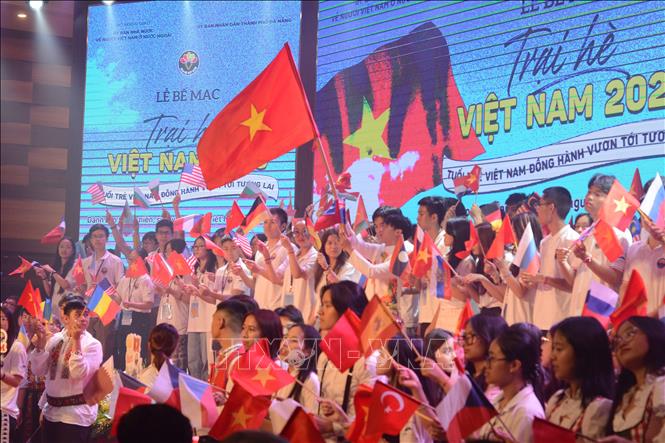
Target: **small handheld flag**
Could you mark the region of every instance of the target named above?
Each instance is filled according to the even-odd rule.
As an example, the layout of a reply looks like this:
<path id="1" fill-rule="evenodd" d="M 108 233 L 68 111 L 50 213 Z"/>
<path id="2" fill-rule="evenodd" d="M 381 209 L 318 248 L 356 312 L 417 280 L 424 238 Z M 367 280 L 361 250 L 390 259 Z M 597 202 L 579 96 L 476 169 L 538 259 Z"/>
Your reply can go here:
<path id="1" fill-rule="evenodd" d="M 120 305 L 111 296 L 117 296 L 116 290 L 106 277 L 95 287 L 95 288 L 88 302 L 87 308 L 98 316 L 105 326 L 111 323 L 120 310 Z"/>

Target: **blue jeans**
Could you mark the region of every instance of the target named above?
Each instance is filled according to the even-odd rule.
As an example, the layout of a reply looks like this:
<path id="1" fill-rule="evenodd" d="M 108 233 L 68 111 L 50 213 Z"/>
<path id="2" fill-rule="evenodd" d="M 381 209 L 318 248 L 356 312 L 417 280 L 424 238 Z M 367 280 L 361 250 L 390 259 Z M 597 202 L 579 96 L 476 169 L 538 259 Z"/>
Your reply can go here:
<path id="1" fill-rule="evenodd" d="M 208 377 L 208 365 L 207 342 L 207 333 L 203 332 L 191 332 L 187 334 L 187 348 L 188 370 L 190 375 L 196 378 L 207 381 Z"/>

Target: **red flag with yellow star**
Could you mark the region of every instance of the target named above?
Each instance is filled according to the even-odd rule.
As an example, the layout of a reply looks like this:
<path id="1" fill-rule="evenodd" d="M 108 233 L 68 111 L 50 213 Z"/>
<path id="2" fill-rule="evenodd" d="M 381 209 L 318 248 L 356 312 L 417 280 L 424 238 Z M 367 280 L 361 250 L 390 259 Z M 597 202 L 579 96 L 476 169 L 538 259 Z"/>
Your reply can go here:
<path id="1" fill-rule="evenodd" d="M 261 425 L 267 413 L 271 403 L 270 396 L 255 396 L 244 390 L 241 386 L 236 384 L 233 388 L 218 419 L 210 430 L 208 435 L 218 440 L 222 440 L 229 435 L 235 432 L 247 429 L 258 429 Z"/>
<path id="2" fill-rule="evenodd" d="M 601 218 L 597 223 L 593 232 L 596 243 L 601 249 L 610 262 L 614 262 L 624 253 L 623 248 L 616 235 L 612 227 L 603 220 Z"/>
<path id="3" fill-rule="evenodd" d="M 417 251 L 414 251 L 411 262 L 412 271 L 412 275 L 418 278 L 424 277 L 431 270 L 433 257 L 432 251 L 434 246 L 434 244 L 431 238 L 427 232 L 422 231 L 423 233 L 422 238 L 422 242 L 419 243 L 419 247 Z"/>
<path id="4" fill-rule="evenodd" d="M 317 137 L 319 133 L 315 123 L 294 61 L 289 47 L 286 43 L 283 48 L 268 66 L 218 114 L 204 133 L 198 145 L 197 150 L 200 165 L 208 189 L 214 189 L 224 185 L 251 172 L 258 167 Z"/>
<path id="5" fill-rule="evenodd" d="M 270 356 L 267 345 L 267 341 L 261 340 L 255 343 L 250 350 L 241 356 L 236 367 L 231 374 L 233 381 L 241 386 L 252 395 L 271 395 L 283 387 L 295 381 L 294 377 L 290 375 L 287 371 L 278 366 Z"/>
<path id="6" fill-rule="evenodd" d="M 28 280 L 26 285 L 18 301 L 19 305 L 24 307 L 29 314 L 38 319 L 43 319 L 43 313 L 41 305 L 41 296 L 38 288 L 34 288 L 30 280 Z"/>
<path id="7" fill-rule="evenodd" d="M 134 259 L 130 264 L 125 274 L 129 278 L 138 278 L 148 273 L 144 260 L 141 256 L 136 255 Z"/>
<path id="8" fill-rule="evenodd" d="M 84 286 L 86 282 L 85 277 L 81 256 L 79 255 L 76 260 L 71 272 L 72 272 L 72 277 L 76 284 L 76 286 L 80 287 Z"/>
<path id="9" fill-rule="evenodd" d="M 174 275 L 179 276 L 192 275 L 192 270 L 191 268 L 183 256 L 183 255 L 173 250 L 169 256 L 168 255 L 167 261 L 173 270 Z"/>
<path id="10" fill-rule="evenodd" d="M 622 231 L 626 230 L 632 221 L 635 213 L 640 206 L 639 202 L 635 197 L 625 190 L 619 182 L 615 180 L 600 210 L 599 218 L 611 225 Z"/>
<path id="11" fill-rule="evenodd" d="M 19 257 L 21 261 L 20 265 L 14 270 L 7 275 L 13 275 L 20 274 L 22 278 L 23 277 L 24 277 L 26 272 L 30 270 L 33 266 L 31 262 L 29 262 L 25 259 L 23 257 L 19 256 Z"/>

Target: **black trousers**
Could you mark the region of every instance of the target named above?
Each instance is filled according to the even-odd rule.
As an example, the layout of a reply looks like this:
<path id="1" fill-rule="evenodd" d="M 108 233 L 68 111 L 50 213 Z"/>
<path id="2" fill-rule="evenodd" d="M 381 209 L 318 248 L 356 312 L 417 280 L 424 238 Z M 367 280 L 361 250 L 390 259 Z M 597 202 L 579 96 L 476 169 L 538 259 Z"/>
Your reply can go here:
<path id="1" fill-rule="evenodd" d="M 85 427 L 81 426 L 57 422 L 51 422 L 45 419 L 44 418 L 42 426 L 42 443 L 85 443 L 89 442 L 92 430 L 92 426 Z"/>

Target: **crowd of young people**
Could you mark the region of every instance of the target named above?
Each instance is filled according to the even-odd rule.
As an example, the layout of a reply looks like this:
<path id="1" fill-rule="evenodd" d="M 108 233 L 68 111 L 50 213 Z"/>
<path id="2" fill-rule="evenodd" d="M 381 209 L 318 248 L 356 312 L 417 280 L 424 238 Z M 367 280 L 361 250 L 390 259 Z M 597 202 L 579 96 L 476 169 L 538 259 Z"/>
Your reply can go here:
<path id="1" fill-rule="evenodd" d="M 393 273 L 393 250 L 401 244 L 412 253 L 415 227 L 399 208 L 379 207 L 373 214 L 368 236 L 356 235 L 349 225 L 338 225 L 318 233 L 320 249 L 303 219 L 290 220 L 283 208 L 272 208 L 261 233 L 252 238 L 252 256 L 246 256 L 222 228 L 211 239 L 224 253 L 216 256 L 203 236 L 188 245 L 168 217 L 159 221 L 152 232 L 128 246 L 113 218 L 91 227 L 82 247 L 69 237 L 60 239 L 53 264 L 34 268 L 54 309 L 50 322 L 40 322 L 10 302 L 2 304 L 2 327 L 8 338 L 2 365 L 2 416 L 10 441 L 25 441 L 41 425 L 41 441 L 88 441 L 98 406 L 86 404 L 82 389 L 103 361 L 112 356 L 115 368 L 127 371 L 150 387 L 165 361 L 230 393 L 233 385 L 228 368 L 259 339 L 268 339 L 272 359 L 299 380 L 281 389 L 275 396 L 296 400 L 313 418 L 326 442 L 345 438 L 356 414 L 354 398 L 358 390 L 382 380 L 430 406 L 412 417 L 397 436 L 382 435 L 384 441 L 427 442 L 447 439 L 437 409 L 462 375 L 454 360 L 464 360 L 467 372 L 499 413 L 468 438 L 475 440 L 533 442 L 533 420 L 544 419 L 577 433 L 579 440 L 665 442 L 665 324 L 661 321 L 665 290 L 665 229 L 643 218 L 639 236 L 613 228 L 623 250 L 619 259 L 609 261 L 593 236 L 579 237 L 598 218 L 615 177 L 597 174 L 589 181 L 584 214 L 577 216 L 573 226 L 566 221 L 573 203 L 568 189 L 549 187 L 537 198 L 515 193 L 506 201 L 504 213 L 510 220 L 517 240 L 529 229 L 539 250 L 540 268 L 535 274 L 512 264 L 516 245 L 506 246 L 503 258 L 486 258 L 498 230 L 475 203 L 467 213 L 456 199 L 425 197 L 419 203 L 417 226 L 428 235 L 453 270 L 450 280 L 434 265 L 424 277 L 397 278 Z M 393 337 L 380 349 L 341 372 L 319 348 L 318 344 L 349 309 L 360 317 L 375 294 L 392 311 L 404 334 Z M 597 319 L 582 315 L 592 281 L 625 295 L 633 269 L 643 276 L 647 315 L 632 316 L 608 331 Z M 127 277 L 120 254 L 130 264 L 144 259 L 148 269 L 174 252 L 192 257 L 192 275 L 176 276 L 167 285 L 146 275 Z M 117 289 L 114 297 L 122 309 L 115 322 L 105 325 L 86 311 L 87 292 L 105 278 Z M 84 284 L 73 276 L 75 256 L 83 253 Z M 458 325 L 469 300 L 479 307 L 480 312 Z M 110 234 L 116 239 L 116 250 L 106 250 Z M 228 398 L 220 394 L 215 397 L 221 409 Z M 131 349 L 134 336 L 140 337 L 140 349 Z M 445 297 L 441 298 L 436 288 L 445 282 Z M 18 338 L 21 325 L 29 340 Z M 139 355 L 138 362 L 129 360 L 128 354 Z M 467 252 L 474 234 L 478 239 Z"/>

